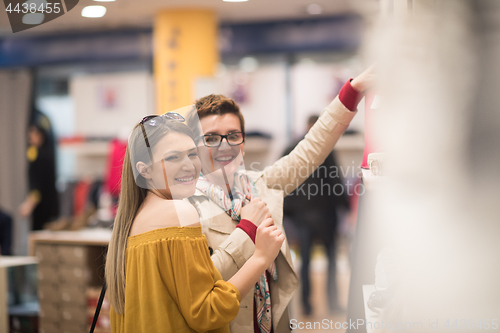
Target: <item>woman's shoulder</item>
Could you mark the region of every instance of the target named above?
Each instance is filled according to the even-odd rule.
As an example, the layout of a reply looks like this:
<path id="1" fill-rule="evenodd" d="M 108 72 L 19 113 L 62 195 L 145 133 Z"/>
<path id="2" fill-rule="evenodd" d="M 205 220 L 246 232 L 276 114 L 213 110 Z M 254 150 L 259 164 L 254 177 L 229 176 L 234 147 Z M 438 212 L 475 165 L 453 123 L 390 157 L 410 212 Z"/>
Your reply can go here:
<path id="1" fill-rule="evenodd" d="M 161 227 L 176 226 L 186 226 L 199 223 L 199 217 L 195 207 L 191 205 L 188 201 L 182 200 L 160 200 L 151 203 L 147 208 L 150 218 L 156 219 L 158 223 L 162 225 Z"/>
<path id="2" fill-rule="evenodd" d="M 200 225 L 197 211 L 190 203 L 182 200 L 158 200 L 160 201 L 152 202 L 142 209 L 134 221 L 130 234 L 132 236 L 157 229 L 161 229 L 171 227 L 195 227 Z"/>
<path id="3" fill-rule="evenodd" d="M 176 215 L 178 226 L 200 226 L 200 221 L 198 213 L 196 209 L 189 201 L 185 200 L 171 200 L 175 209 L 171 211 Z"/>
<path id="4" fill-rule="evenodd" d="M 151 208 L 151 212 L 158 216 L 158 221 L 160 224 L 164 224 L 164 227 L 171 226 L 190 226 L 194 224 L 199 224 L 199 217 L 195 207 L 191 205 L 188 201 L 180 200 L 163 200 L 158 202 Z"/>

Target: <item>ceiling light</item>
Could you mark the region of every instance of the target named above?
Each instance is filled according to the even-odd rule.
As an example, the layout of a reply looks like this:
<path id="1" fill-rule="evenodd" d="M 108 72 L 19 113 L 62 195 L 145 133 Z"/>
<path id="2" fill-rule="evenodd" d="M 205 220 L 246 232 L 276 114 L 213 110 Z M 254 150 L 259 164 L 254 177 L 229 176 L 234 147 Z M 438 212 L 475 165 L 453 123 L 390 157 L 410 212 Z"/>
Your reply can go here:
<path id="1" fill-rule="evenodd" d="M 249 0 L 247 0 L 222 0 L 225 2 L 245 2 Z"/>
<path id="2" fill-rule="evenodd" d="M 98 5 L 95 5 L 91 6 L 87 6 L 82 9 L 81 15 L 84 17 L 95 18 L 102 17 L 104 16 L 106 12 L 106 8 L 103 6 Z"/>
<path id="3" fill-rule="evenodd" d="M 318 4 L 309 4 L 307 7 L 307 13 L 308 13 L 312 15 L 317 15 L 321 14 L 323 10 L 321 6 Z"/>

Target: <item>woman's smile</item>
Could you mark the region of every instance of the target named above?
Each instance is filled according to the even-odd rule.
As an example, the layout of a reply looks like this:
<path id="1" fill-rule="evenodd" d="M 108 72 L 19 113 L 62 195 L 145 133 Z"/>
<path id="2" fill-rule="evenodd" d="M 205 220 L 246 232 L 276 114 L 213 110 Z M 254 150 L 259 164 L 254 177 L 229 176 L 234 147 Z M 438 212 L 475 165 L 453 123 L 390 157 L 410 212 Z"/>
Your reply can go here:
<path id="1" fill-rule="evenodd" d="M 196 179 L 195 173 L 190 175 L 185 176 L 181 177 L 178 177 L 174 178 L 176 182 L 182 185 L 193 185 Z"/>
<path id="2" fill-rule="evenodd" d="M 215 155 L 214 160 L 223 165 L 226 165 L 230 163 L 235 159 L 236 155 L 230 154 L 226 154 L 222 155 L 216 156 Z"/>

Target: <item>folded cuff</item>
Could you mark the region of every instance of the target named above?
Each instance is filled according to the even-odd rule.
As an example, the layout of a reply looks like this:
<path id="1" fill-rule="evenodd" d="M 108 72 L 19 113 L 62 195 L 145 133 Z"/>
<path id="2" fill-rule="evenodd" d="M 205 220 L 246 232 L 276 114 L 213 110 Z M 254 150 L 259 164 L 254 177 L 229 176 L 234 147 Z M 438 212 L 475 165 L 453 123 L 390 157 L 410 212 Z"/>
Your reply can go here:
<path id="1" fill-rule="evenodd" d="M 354 88 L 353 88 L 351 84 L 352 79 L 351 77 L 344 85 L 341 89 L 339 93 L 339 99 L 344 106 L 351 111 L 355 111 L 357 108 L 357 106 L 360 101 L 364 96 L 364 94 L 358 91 Z"/>
<path id="2" fill-rule="evenodd" d="M 236 227 L 242 229 L 252 240 L 255 244 L 256 233 L 257 229 L 257 226 L 250 221 L 245 219 L 242 219 Z"/>

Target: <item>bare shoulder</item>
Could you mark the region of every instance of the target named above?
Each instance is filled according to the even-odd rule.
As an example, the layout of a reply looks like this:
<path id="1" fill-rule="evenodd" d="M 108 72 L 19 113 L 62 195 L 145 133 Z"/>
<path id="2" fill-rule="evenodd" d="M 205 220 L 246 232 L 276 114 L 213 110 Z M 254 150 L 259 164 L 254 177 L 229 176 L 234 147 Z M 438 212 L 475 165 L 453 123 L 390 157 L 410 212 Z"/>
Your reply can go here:
<path id="1" fill-rule="evenodd" d="M 180 200 L 159 200 L 154 202 L 151 202 L 145 207 L 141 211 L 136 217 L 131 229 L 130 236 L 146 232 L 157 229 L 171 227 L 199 226 L 199 217 L 195 207 L 187 202 Z"/>
<path id="2" fill-rule="evenodd" d="M 163 224 L 163 227 L 176 226 L 194 226 L 199 225 L 199 216 L 194 206 L 192 206 L 189 202 L 181 200 L 164 200 L 158 202 L 152 211 L 159 217 L 159 222 Z"/>
<path id="3" fill-rule="evenodd" d="M 181 200 L 172 200 L 173 204 L 174 204 L 178 219 L 181 226 L 196 226 L 200 225 L 200 221 L 198 213 L 195 207 L 187 201 Z"/>
<path id="4" fill-rule="evenodd" d="M 164 200 L 156 202 L 156 206 L 152 209 L 152 213 L 158 217 L 158 222 L 162 224 L 162 227 L 181 226 L 188 226 L 199 223 L 199 216 L 194 206 L 193 206 L 188 202 L 181 200 Z"/>

